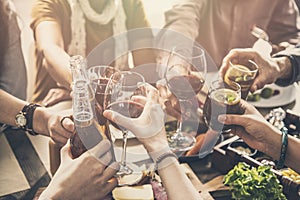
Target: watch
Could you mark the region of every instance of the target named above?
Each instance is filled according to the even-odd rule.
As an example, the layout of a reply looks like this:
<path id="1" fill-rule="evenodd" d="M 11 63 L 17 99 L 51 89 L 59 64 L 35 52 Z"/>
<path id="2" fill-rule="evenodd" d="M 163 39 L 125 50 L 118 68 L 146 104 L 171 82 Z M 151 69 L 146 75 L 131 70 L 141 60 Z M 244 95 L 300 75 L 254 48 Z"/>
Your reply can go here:
<path id="1" fill-rule="evenodd" d="M 15 120 L 17 127 L 21 128 L 22 130 L 26 130 L 27 124 L 27 120 L 26 116 L 27 112 L 26 114 L 29 105 L 25 105 L 22 110 L 23 111 L 21 111 L 16 115 Z"/>
<path id="2" fill-rule="evenodd" d="M 29 134 L 33 135 L 37 135 L 37 134 L 33 129 L 33 116 L 34 112 L 37 107 L 40 107 L 40 105 L 31 103 L 32 104 L 25 105 L 21 111 L 16 115 L 15 120 L 17 126 L 23 130 L 28 131 Z"/>

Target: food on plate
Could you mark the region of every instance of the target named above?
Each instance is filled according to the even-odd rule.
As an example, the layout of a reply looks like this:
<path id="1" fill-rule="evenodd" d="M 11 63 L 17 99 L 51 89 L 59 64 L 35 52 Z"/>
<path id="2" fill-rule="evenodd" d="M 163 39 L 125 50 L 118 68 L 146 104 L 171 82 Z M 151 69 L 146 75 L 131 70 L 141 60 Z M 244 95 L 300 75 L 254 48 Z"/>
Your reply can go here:
<path id="1" fill-rule="evenodd" d="M 186 154 L 186 156 L 191 156 L 197 154 L 201 148 L 204 142 L 205 138 L 205 134 L 201 134 L 197 136 L 196 139 L 196 143 L 191 150 L 189 150 Z"/>
<path id="2" fill-rule="evenodd" d="M 260 100 L 261 98 L 268 99 L 272 97 L 280 94 L 280 91 L 277 89 L 273 89 L 269 87 L 266 87 L 263 89 L 258 93 L 249 94 L 247 98 L 248 101 L 253 101 L 255 102 Z"/>
<path id="3" fill-rule="evenodd" d="M 251 149 L 249 148 L 244 147 L 240 146 L 239 146 L 234 149 L 238 150 L 241 154 L 249 155 L 253 154 L 252 153 Z"/>
<path id="4" fill-rule="evenodd" d="M 287 199 L 283 193 L 283 187 L 277 177 L 272 171 L 270 166 L 264 165 L 256 167 L 252 167 L 244 162 L 240 162 L 231 170 L 225 175 L 223 181 L 226 186 L 229 186 L 232 193 L 232 198 L 235 199 L 244 199 L 242 200 L 258 199 L 265 200 L 263 199 L 285 200 Z"/>
<path id="5" fill-rule="evenodd" d="M 297 183 L 300 184 L 300 174 L 299 174 L 290 168 L 286 168 L 279 171 L 283 174 L 282 175 L 291 179 Z"/>

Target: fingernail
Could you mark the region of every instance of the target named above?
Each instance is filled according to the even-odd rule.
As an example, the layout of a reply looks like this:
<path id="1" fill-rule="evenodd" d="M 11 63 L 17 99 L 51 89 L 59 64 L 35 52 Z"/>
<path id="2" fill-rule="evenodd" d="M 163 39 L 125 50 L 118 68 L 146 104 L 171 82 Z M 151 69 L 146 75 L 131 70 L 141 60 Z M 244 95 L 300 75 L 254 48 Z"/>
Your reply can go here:
<path id="1" fill-rule="evenodd" d="M 226 115 L 220 115 L 219 114 L 218 119 L 220 122 L 225 122 L 226 118 Z"/>

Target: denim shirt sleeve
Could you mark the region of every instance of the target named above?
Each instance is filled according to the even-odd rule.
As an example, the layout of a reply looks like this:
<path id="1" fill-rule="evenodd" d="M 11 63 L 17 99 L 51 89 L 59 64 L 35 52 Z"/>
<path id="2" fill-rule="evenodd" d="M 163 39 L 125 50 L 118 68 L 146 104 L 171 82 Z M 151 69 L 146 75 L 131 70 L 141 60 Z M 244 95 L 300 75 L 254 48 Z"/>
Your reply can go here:
<path id="1" fill-rule="evenodd" d="M 295 82 L 300 81 L 300 45 L 298 45 L 291 49 L 285 50 L 274 55 L 274 57 L 278 57 L 285 56 L 289 58 L 292 66 L 292 70 L 291 77 L 284 79 L 278 79 L 275 83 L 280 86 L 287 86 L 292 84 Z"/>

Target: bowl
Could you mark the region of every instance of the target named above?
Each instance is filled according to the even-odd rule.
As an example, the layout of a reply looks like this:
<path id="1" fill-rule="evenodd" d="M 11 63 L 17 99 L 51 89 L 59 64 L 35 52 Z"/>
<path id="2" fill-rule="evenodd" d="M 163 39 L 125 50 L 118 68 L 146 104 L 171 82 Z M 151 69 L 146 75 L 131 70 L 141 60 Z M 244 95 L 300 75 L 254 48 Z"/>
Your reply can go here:
<path id="1" fill-rule="evenodd" d="M 231 148 L 239 154 L 244 155 L 246 155 L 252 157 L 258 152 L 256 151 L 258 150 L 254 149 L 245 143 L 243 140 L 239 139 L 239 140 L 234 141 L 228 145 L 228 148 Z"/>

